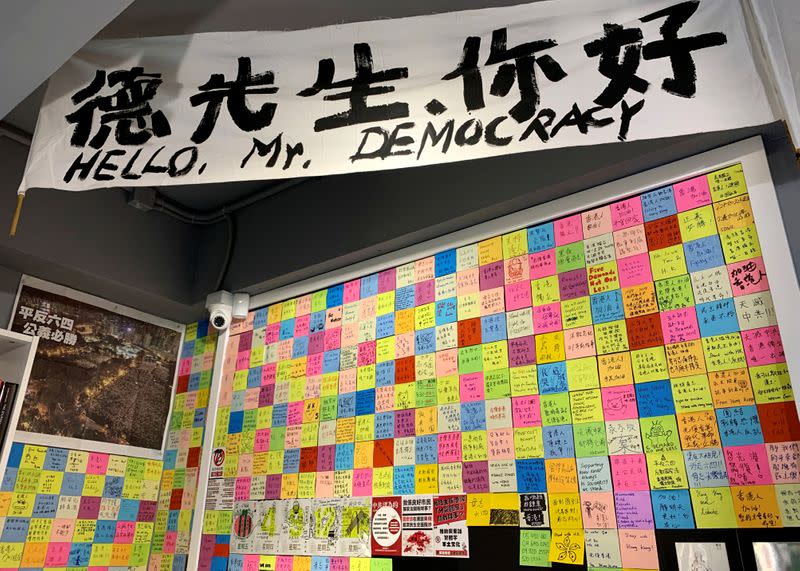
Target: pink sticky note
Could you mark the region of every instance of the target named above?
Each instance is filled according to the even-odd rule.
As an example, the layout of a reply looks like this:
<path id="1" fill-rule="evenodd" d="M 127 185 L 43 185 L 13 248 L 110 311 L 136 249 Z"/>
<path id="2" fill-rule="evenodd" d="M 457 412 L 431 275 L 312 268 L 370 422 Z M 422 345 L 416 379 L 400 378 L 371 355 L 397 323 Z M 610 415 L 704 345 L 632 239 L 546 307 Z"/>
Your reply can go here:
<path id="1" fill-rule="evenodd" d="M 593 326 L 590 325 L 582 327 L 570 329 L 564 331 L 564 340 L 566 359 L 573 359 L 596 355 L 596 349 Z"/>
<path id="2" fill-rule="evenodd" d="M 360 296 L 360 287 L 361 289 L 360 278 L 352 281 L 345 283 L 343 289 L 343 303 L 346 304 L 359 300 Z"/>
<path id="3" fill-rule="evenodd" d="M 764 485 L 773 483 L 770 469 L 770 465 L 764 444 L 726 447 L 724 451 L 729 480 L 731 485 Z"/>
<path id="4" fill-rule="evenodd" d="M 395 336 L 395 358 L 398 359 L 410 356 L 414 354 L 414 332 L 409 332 L 407 333 L 399 334 Z"/>
<path id="5" fill-rule="evenodd" d="M 114 543 L 121 544 L 128 544 L 133 543 L 136 523 L 129 521 L 117 521 L 115 540 Z"/>
<path id="6" fill-rule="evenodd" d="M 435 256 L 430 256 L 419 260 L 415 261 L 414 268 L 415 282 L 419 283 L 428 280 L 433 280 L 435 277 Z"/>
<path id="7" fill-rule="evenodd" d="M 286 556 L 280 555 L 276 557 L 276 571 L 292 571 L 293 567 L 293 556 Z"/>
<path id="8" fill-rule="evenodd" d="M 357 497 L 372 496 L 372 483 L 373 477 L 371 468 L 362 468 L 353 470 L 353 479 L 352 481 L 353 495 Z"/>
<path id="9" fill-rule="evenodd" d="M 244 501 L 250 499 L 250 492 L 252 477 L 241 477 L 236 479 L 235 486 L 235 501 Z"/>
<path id="10" fill-rule="evenodd" d="M 606 421 L 633 419 L 638 418 L 638 412 L 635 391 L 633 385 L 623 385 L 612 387 L 605 387 L 601 389 L 604 417 Z"/>
<path id="11" fill-rule="evenodd" d="M 447 349 L 449 350 L 438 351 L 436 354 L 436 373 L 437 377 L 443 377 L 458 374 L 458 349 Z"/>
<path id="12" fill-rule="evenodd" d="M 177 531 L 166 531 L 165 534 L 163 544 L 163 552 L 170 554 L 175 553 L 177 542 Z M 117 543 L 117 541 L 114 542 Z"/>
<path id="13" fill-rule="evenodd" d="M 294 336 L 297 337 L 305 336 L 309 334 L 310 320 L 310 315 L 303 316 L 295 317 L 295 322 Z"/>
<path id="14" fill-rule="evenodd" d="M 647 471 L 646 458 L 644 454 L 627 454 L 623 455 L 613 455 L 609 457 L 611 468 L 614 489 L 618 491 L 645 491 L 649 490 L 649 481 Z"/>
<path id="15" fill-rule="evenodd" d="M 108 454 L 98 453 L 90 453 L 88 460 L 86 474 L 105 474 L 109 459 Z M 195 408 L 193 407 L 189 407 L 187 404 L 187 408 Z M 187 402 L 189 399 L 187 394 L 187 396 Z M 190 394 L 196 394 L 195 392 Z"/>
<path id="16" fill-rule="evenodd" d="M 500 287 L 484 290 L 480 292 L 480 312 L 481 316 L 491 315 L 505 311 L 504 298 L 504 289 L 501 285 Z"/>
<path id="17" fill-rule="evenodd" d="M 762 365 L 785 362 L 785 355 L 780 334 L 777 326 L 768 326 L 770 327 L 759 328 L 741 332 L 743 345 L 747 360 L 747 364 L 752 367 Z"/>
<path id="18" fill-rule="evenodd" d="M 555 249 L 548 249 L 537 253 L 529 254 L 529 271 L 531 280 L 555 275 L 556 271 Z"/>
<path id="19" fill-rule="evenodd" d="M 712 202 L 708 184 L 708 179 L 705 174 L 700 176 L 674 184 L 673 187 L 675 202 L 678 212 L 682 212 L 688 210 L 709 204 Z"/>
<path id="20" fill-rule="evenodd" d="M 346 369 L 339 372 L 339 394 L 354 392 L 357 387 L 357 369 Z"/>
<path id="21" fill-rule="evenodd" d="M 322 498 L 328 498 L 333 497 L 334 487 L 334 471 L 328 471 L 326 472 L 317 472 L 316 480 L 315 493 L 316 496 Z"/>
<path id="22" fill-rule="evenodd" d="M 619 277 L 620 287 L 625 288 L 632 286 L 639 285 L 653 280 L 651 271 L 649 255 L 644 253 L 617 260 L 617 264 Z"/>
<path id="23" fill-rule="evenodd" d="M 583 524 L 586 529 L 612 529 L 616 528 L 616 519 L 614 505 L 614 496 L 613 492 L 582 492 L 580 496 L 583 520 Z"/>
<path id="24" fill-rule="evenodd" d="M 67 542 L 50 542 L 47 547 L 47 552 L 45 560 L 45 565 L 48 567 L 65 567 L 68 562 L 71 543 Z"/>
<path id="25" fill-rule="evenodd" d="M 191 374 L 192 362 L 192 358 L 190 357 L 181 360 L 179 366 L 179 375 L 186 375 Z"/>
<path id="26" fill-rule="evenodd" d="M 610 205 L 613 230 L 616 231 L 644 223 L 640 196 L 637 196 L 632 198 L 616 202 Z"/>
<path id="27" fill-rule="evenodd" d="M 495 429 L 487 431 L 488 456 L 489 460 L 514 460 L 515 456 L 515 450 L 513 433 L 513 429 Z"/>
<path id="28" fill-rule="evenodd" d="M 484 377 L 482 372 L 465 374 L 460 376 L 460 392 L 461 402 L 471 402 L 484 400 Z"/>
<path id="29" fill-rule="evenodd" d="M 306 368 L 306 372 L 307 376 L 318 376 L 323 374 L 324 360 L 324 353 L 318 353 L 307 357 Z"/>
<path id="30" fill-rule="evenodd" d="M 274 323 L 267 326 L 265 332 L 265 344 L 271 344 L 279 342 L 280 330 L 280 323 Z"/>
<path id="31" fill-rule="evenodd" d="M 242 571 L 259 571 L 260 555 L 247 554 L 243 558 L 243 562 Z"/>
<path id="32" fill-rule="evenodd" d="M 381 387 L 376 387 L 376 412 L 386 412 L 394 410 L 394 384 L 389 386 Z"/>
<path id="33" fill-rule="evenodd" d="M 304 405 L 304 401 L 297 401 L 288 403 L 287 419 L 287 425 L 298 425 L 302 424 L 303 419 Z"/>
<path id="34" fill-rule="evenodd" d="M 580 214 L 576 214 L 562 219 L 554 221 L 554 236 L 556 246 L 564 245 L 578 241 L 582 239 L 583 235 L 582 231 L 583 225 Z"/>
<path id="35" fill-rule="evenodd" d="M 254 388 L 246 389 L 245 394 L 245 403 L 244 401 L 245 410 L 248 410 L 258 408 L 259 399 L 260 393 L 260 387 L 256 387 Z"/>
<path id="36" fill-rule="evenodd" d="M 261 386 L 264 386 L 270 384 L 275 384 L 276 380 L 277 368 L 277 363 L 267 363 L 262 366 Z"/>
<path id="37" fill-rule="evenodd" d="M 533 314 L 534 332 L 536 335 L 546 333 L 561 330 L 562 326 L 561 311 L 560 302 L 555 302 L 549 304 L 533 307 Z"/>
<path id="38" fill-rule="evenodd" d="M 612 220 L 610 206 L 604 206 L 583 213 L 581 214 L 582 220 L 582 224 L 583 238 L 589 238 L 612 232 Z"/>
<path id="39" fill-rule="evenodd" d="M 376 340 L 359 343 L 358 346 L 357 363 L 359 367 L 376 363 Z"/>
<path id="40" fill-rule="evenodd" d="M 277 344 L 277 353 L 279 361 L 290 360 L 292 357 L 292 352 L 294 341 L 293 337 L 288 339 L 280 340 Z M 239 354 L 242 355 L 246 353 L 249 358 L 249 351 Z M 341 331 L 338 328 L 337 331 Z M 238 362 L 237 364 L 237 370 L 238 368 Z"/>
<path id="41" fill-rule="evenodd" d="M 347 557 L 335 556 L 330 557 L 329 571 L 349 571 L 349 558 Z"/>
<path id="42" fill-rule="evenodd" d="M 654 530 L 629 530 L 621 529 L 619 533 L 620 547 L 620 551 L 623 567 L 637 569 L 659 569 L 659 563 Z"/>
<path id="43" fill-rule="evenodd" d="M 480 272 L 478 268 L 472 268 L 456 272 L 456 290 L 458 297 L 472 293 L 476 293 L 480 291 Z"/>
<path id="44" fill-rule="evenodd" d="M 238 460 L 237 467 L 237 475 L 243 477 L 252 476 L 253 458 L 252 454 L 241 454 Z"/>
<path id="45" fill-rule="evenodd" d="M 528 254 L 523 255 L 504 260 L 504 282 L 506 285 L 529 280 L 530 276 Z"/>
<path id="46" fill-rule="evenodd" d="M 513 425 L 515 428 L 542 426 L 540 406 L 540 395 L 529 395 L 527 396 L 512 397 L 512 415 Z"/>
<path id="47" fill-rule="evenodd" d="M 457 462 L 461 461 L 462 454 L 461 441 L 461 432 L 451 432 L 449 433 L 440 433 L 438 436 L 438 462 L 442 463 Z"/>
<path id="48" fill-rule="evenodd" d="M 349 323 L 343 325 L 341 328 L 341 347 L 354 346 L 358 344 L 359 324 L 357 323 Z"/>
<path id="49" fill-rule="evenodd" d="M 696 312 L 694 306 L 660 313 L 664 343 L 669 344 L 698 339 L 700 335 Z"/>
<path id="50" fill-rule="evenodd" d="M 256 430 L 254 445 L 254 452 L 266 452 L 269 450 L 270 436 L 270 428 L 264 428 Z"/>
<path id="51" fill-rule="evenodd" d="M 309 315 L 311 310 L 311 297 L 310 293 L 305 295 L 297 298 L 295 311 L 297 316 Z"/>
<path id="52" fill-rule="evenodd" d="M 650 493 L 649 491 L 617 491 L 614 493 L 615 503 L 615 509 L 617 517 L 617 527 L 621 529 L 651 529 L 655 528 Z"/>
<path id="53" fill-rule="evenodd" d="M 768 290 L 769 286 L 765 266 L 761 257 L 757 257 L 752 259 L 727 265 L 728 274 L 731 284 L 734 297 Z"/>
<path id="54" fill-rule="evenodd" d="M 768 455 L 771 465 L 771 471 L 775 484 L 800 483 L 800 441 L 789 441 L 791 442 L 769 443 L 766 444 Z"/>
<path id="55" fill-rule="evenodd" d="M 337 327 L 329 329 L 326 328 L 324 332 L 324 350 L 327 351 L 338 349 L 341 347 L 341 327 Z"/>
<path id="56" fill-rule="evenodd" d="M 271 474 L 267 476 L 265 495 L 265 499 L 276 499 L 280 498 L 282 478 L 282 474 Z M 331 479 L 332 477 L 332 471 L 331 473 Z"/>
<path id="57" fill-rule="evenodd" d="M 302 425 L 297 425 L 287 426 L 285 434 L 285 449 L 294 448 L 300 448 L 301 440 L 302 429 Z"/>
<path id="58" fill-rule="evenodd" d="M 526 280 L 505 286 L 506 307 L 506 311 L 512 311 L 531 306 L 531 291 L 530 282 Z"/>

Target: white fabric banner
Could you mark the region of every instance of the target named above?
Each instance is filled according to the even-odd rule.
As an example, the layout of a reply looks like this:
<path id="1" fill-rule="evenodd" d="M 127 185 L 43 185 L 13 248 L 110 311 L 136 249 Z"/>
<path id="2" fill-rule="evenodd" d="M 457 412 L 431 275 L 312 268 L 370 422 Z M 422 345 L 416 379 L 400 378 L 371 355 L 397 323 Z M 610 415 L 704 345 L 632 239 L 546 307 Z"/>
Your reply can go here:
<path id="1" fill-rule="evenodd" d="M 519 6 L 345 25 L 291 32 L 243 32 L 91 42 L 50 79 L 20 192 L 36 187 L 72 190 L 285 178 L 415 166 L 542 149 L 671 136 L 767 123 L 774 119 L 753 60 L 739 3 L 728 0 L 558 0 Z"/>

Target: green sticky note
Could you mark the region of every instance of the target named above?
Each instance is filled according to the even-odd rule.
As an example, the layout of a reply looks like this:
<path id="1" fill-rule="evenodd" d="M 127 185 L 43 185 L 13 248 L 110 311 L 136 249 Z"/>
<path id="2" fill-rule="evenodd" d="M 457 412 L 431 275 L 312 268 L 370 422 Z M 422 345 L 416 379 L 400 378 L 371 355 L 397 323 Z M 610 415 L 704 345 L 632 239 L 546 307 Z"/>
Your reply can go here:
<path id="1" fill-rule="evenodd" d="M 338 407 L 337 396 L 325 396 L 320 399 L 320 422 L 336 420 Z"/>
<path id="2" fill-rule="evenodd" d="M 520 555 L 519 562 L 520 566 L 552 567 L 548 557 L 549 553 L 551 536 L 550 530 L 528 529 L 522 529 L 520 532 Z"/>
<path id="3" fill-rule="evenodd" d="M 483 366 L 482 345 L 476 345 L 474 346 L 462 347 L 458 349 L 458 370 L 460 374 L 465 374 L 478 372 L 482 370 Z"/>
<path id="4" fill-rule="evenodd" d="M 422 408 L 437 405 L 437 385 L 435 377 L 434 379 L 424 379 L 416 381 L 416 404 L 418 408 Z"/>
<path id="5" fill-rule="evenodd" d="M 643 446 L 646 454 L 661 453 L 671 451 L 680 451 L 681 449 L 676 419 L 675 415 L 664 415 L 655 417 L 641 418 L 639 419 L 641 430 Z"/>
<path id="6" fill-rule="evenodd" d="M 509 369 L 497 369 L 499 370 L 488 371 L 484 373 L 485 396 L 487 400 L 507 397 L 511 397 L 511 388 L 509 378 Z"/>
<path id="7" fill-rule="evenodd" d="M 590 422 L 573 424 L 575 451 L 576 457 L 580 458 L 587 457 L 608 456 L 606 434 L 604 422 Z"/>
<path id="8" fill-rule="evenodd" d="M 370 561 L 370 571 L 392 571 L 392 558 L 372 558 Z"/>
<path id="9" fill-rule="evenodd" d="M 571 244 L 556 247 L 556 267 L 558 273 L 574 270 L 585 266 L 585 262 L 583 241 L 579 241 Z"/>
<path id="10" fill-rule="evenodd" d="M 570 409 L 569 392 L 546 394 L 540 396 L 542 422 L 544 426 L 552 426 L 570 424 L 572 423 Z"/>
<path id="11" fill-rule="evenodd" d="M 674 277 L 655 281 L 656 297 L 660 311 L 669 311 L 694 305 L 695 301 L 692 289 L 691 279 L 687 274 Z"/>

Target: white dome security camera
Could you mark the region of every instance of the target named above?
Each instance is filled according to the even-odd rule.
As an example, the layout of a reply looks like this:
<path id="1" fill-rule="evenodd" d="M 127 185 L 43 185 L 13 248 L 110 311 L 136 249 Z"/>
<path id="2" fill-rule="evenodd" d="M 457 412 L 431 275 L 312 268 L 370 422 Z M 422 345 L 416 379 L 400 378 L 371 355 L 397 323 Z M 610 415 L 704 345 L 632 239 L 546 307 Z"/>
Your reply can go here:
<path id="1" fill-rule="evenodd" d="M 222 290 L 208 295 L 206 301 L 206 307 L 209 311 L 209 319 L 212 326 L 219 331 L 224 331 L 230 326 L 233 316 L 233 295 L 227 291 Z"/>

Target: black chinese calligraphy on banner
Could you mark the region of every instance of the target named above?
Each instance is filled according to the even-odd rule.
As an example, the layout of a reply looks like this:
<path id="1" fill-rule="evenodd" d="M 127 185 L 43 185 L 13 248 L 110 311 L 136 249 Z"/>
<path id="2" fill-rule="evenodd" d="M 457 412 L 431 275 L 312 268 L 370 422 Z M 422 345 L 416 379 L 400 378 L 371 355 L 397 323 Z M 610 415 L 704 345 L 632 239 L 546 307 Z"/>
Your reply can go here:
<path id="1" fill-rule="evenodd" d="M 725 0 L 604 0 L 587 5 L 583 0 L 559 1 L 290 32 L 249 32 L 91 42 L 53 76 L 42 108 L 21 191 L 35 187 L 72 190 L 283 178 L 409 167 L 542 149 L 671 136 L 761 124 L 774 120 L 753 60 L 739 4 Z"/>
<path id="2" fill-rule="evenodd" d="M 82 448 L 81 442 L 94 450 L 131 455 L 160 457 L 171 397 L 183 327 L 127 309 L 88 295 L 24 276 L 10 326 L 11 330 L 40 338 L 17 428 L 26 442 Z"/>

